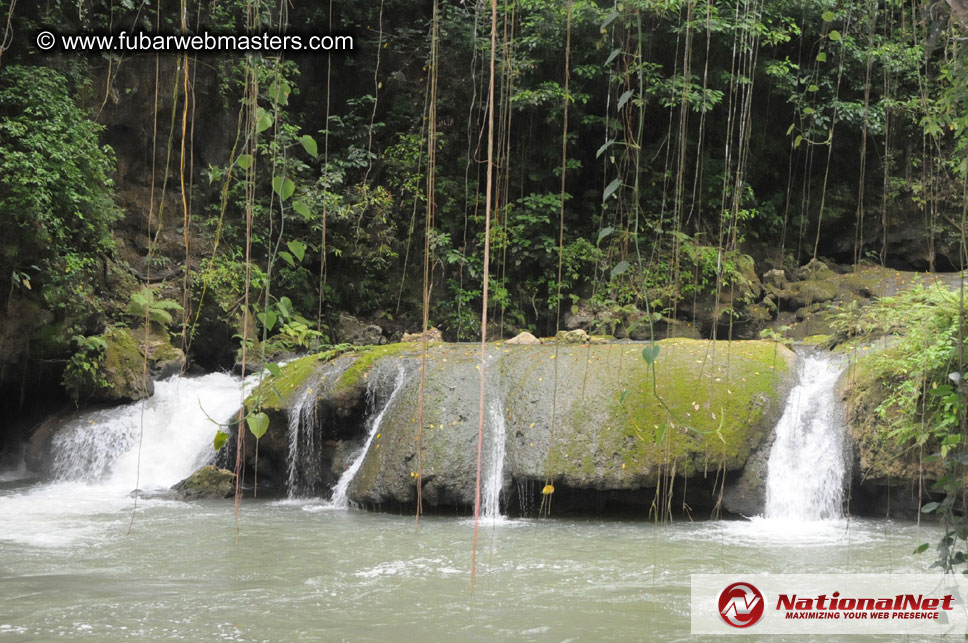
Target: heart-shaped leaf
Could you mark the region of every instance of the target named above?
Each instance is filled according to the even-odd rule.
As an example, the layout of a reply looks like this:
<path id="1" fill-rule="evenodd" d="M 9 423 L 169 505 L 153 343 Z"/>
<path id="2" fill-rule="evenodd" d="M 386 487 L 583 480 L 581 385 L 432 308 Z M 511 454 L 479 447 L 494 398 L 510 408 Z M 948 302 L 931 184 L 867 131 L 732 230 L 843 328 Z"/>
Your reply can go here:
<path id="1" fill-rule="evenodd" d="M 280 377 L 282 372 L 281 368 L 278 364 L 274 363 L 267 363 L 265 367 L 273 377 Z"/>
<path id="2" fill-rule="evenodd" d="M 842 36 L 838 30 L 832 30 L 828 35 L 828 37 L 831 41 L 836 42 L 842 41 Z"/>
<path id="3" fill-rule="evenodd" d="M 646 363 L 650 365 L 654 364 L 659 354 L 660 350 L 660 346 L 653 344 L 643 349 L 642 356 Z"/>
<path id="4" fill-rule="evenodd" d="M 261 133 L 271 127 L 273 120 L 269 113 L 260 107 L 257 111 L 257 120 L 256 125 L 257 133 Z"/>
<path id="5" fill-rule="evenodd" d="M 269 426 L 269 417 L 264 412 L 260 412 L 248 416 L 246 420 L 250 431 L 256 438 L 257 440 L 264 436 Z"/>
<path id="6" fill-rule="evenodd" d="M 267 330 L 271 331 L 275 325 L 277 320 L 277 316 L 275 312 L 271 311 L 267 311 L 256 315 L 259 320 Z"/>
<path id="7" fill-rule="evenodd" d="M 249 154 L 242 154 L 237 157 L 236 162 L 243 170 L 247 170 L 252 165 L 253 161 L 253 156 Z"/>
<path id="8" fill-rule="evenodd" d="M 213 445 L 215 452 L 219 451 L 226 444 L 229 437 L 228 433 L 220 430 L 216 434 L 214 438 Z"/>
<path id="9" fill-rule="evenodd" d="M 603 239 L 610 235 L 614 231 L 614 227 L 607 227 L 602 229 L 599 233 L 597 238 L 596 245 L 600 243 Z"/>
<path id="10" fill-rule="evenodd" d="M 295 190 L 295 185 L 293 181 L 287 177 L 276 176 L 272 180 L 272 186 L 274 191 L 284 200 L 285 200 L 292 196 Z"/>
<path id="11" fill-rule="evenodd" d="M 303 260 L 305 253 L 307 247 L 306 244 L 298 240 L 288 241 L 287 246 L 291 252 L 296 258 L 300 262 Z"/>

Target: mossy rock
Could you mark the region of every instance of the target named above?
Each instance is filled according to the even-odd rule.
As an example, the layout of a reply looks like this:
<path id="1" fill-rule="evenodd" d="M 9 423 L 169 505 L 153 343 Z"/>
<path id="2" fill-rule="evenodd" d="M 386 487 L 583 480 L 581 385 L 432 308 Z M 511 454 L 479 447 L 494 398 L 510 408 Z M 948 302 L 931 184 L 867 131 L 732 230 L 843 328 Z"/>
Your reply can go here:
<path id="1" fill-rule="evenodd" d="M 197 470 L 187 478 L 170 487 L 181 499 L 192 500 L 206 498 L 216 499 L 227 498 L 234 495 L 235 489 L 235 474 L 231 471 L 210 465 L 206 465 Z"/>
<path id="2" fill-rule="evenodd" d="M 752 450 L 770 433 L 793 380 L 795 355 L 781 344 L 759 341 L 717 342 L 675 339 L 660 341 L 654 393 L 651 369 L 641 356 L 645 344 L 507 346 L 499 343 L 486 346 L 485 462 L 496 417 L 502 417 L 506 433 L 505 488 L 513 480 L 544 480 L 546 476 L 573 488 L 608 490 L 636 489 L 655 486 L 661 472 L 687 477 L 743 468 Z M 365 504 L 412 503 L 416 496 L 418 432 L 422 445 L 423 499 L 428 505 L 473 505 L 479 419 L 480 355 L 477 347 L 447 344 L 433 347 L 429 353 L 424 383 L 423 423 L 419 419 L 419 377 L 414 376 L 400 392 L 350 489 L 350 499 Z"/>
<path id="3" fill-rule="evenodd" d="M 892 435 L 891 417 L 883 417 L 876 411 L 889 393 L 883 382 L 885 375 L 875 364 L 896 349 L 889 347 L 881 351 L 871 351 L 861 357 L 844 372 L 839 385 L 845 405 L 848 434 L 853 444 L 856 459 L 855 476 L 860 482 L 878 485 L 900 485 L 920 479 L 923 474 L 926 480 L 937 480 L 943 473 L 940 461 L 924 463 L 919 457 L 919 449 L 909 443 L 903 443 Z M 934 452 L 934 448 L 926 448 L 925 453 Z"/>
<path id="4" fill-rule="evenodd" d="M 107 401 L 135 401 L 152 395 L 154 391 L 153 381 L 145 376 L 145 357 L 131 331 L 124 328 L 110 328 L 100 337 L 105 341 L 104 359 L 100 370 L 104 384 L 91 393 L 93 399 Z"/>

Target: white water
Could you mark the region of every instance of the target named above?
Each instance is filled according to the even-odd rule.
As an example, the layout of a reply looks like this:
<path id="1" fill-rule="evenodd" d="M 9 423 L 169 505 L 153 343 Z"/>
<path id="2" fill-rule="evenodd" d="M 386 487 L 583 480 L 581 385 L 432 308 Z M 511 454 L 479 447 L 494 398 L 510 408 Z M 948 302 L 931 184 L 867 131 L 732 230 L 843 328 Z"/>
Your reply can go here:
<path id="1" fill-rule="evenodd" d="M 348 496 L 349 487 L 362 465 L 365 458 L 375 437 L 379 432 L 384 418 L 406 381 L 406 371 L 403 366 L 399 364 L 392 393 L 378 414 L 372 419 L 366 441 L 350 466 L 341 476 L 334 488 L 331 505 L 335 509 L 344 509 L 349 507 L 350 503 Z M 371 380 L 368 393 L 371 394 L 377 384 L 376 380 Z"/>
<path id="2" fill-rule="evenodd" d="M 53 475 L 58 482 L 77 482 L 124 489 L 164 489 L 183 479 L 213 456 L 212 442 L 218 427 L 210 418 L 219 421 L 228 420 L 239 407 L 242 398 L 239 378 L 228 374 L 217 373 L 198 377 L 175 376 L 155 383 L 155 394 L 145 401 L 82 414 L 73 419 L 70 426 L 58 432 L 52 443 Z"/>
<path id="3" fill-rule="evenodd" d="M 500 496 L 503 486 L 503 475 L 506 445 L 506 428 L 505 419 L 500 400 L 496 399 L 489 404 L 490 431 L 487 441 L 487 450 L 486 469 L 484 473 L 484 483 L 482 509 L 482 520 L 496 522 L 502 519 L 500 508 Z"/>
<path id="4" fill-rule="evenodd" d="M 843 514 L 845 472 L 844 423 L 835 395 L 835 384 L 842 370 L 838 365 L 825 358 L 811 355 L 803 357 L 799 384 L 791 391 L 783 414 L 775 429 L 775 439 L 768 463 L 765 518 L 809 521 L 841 518 Z"/>

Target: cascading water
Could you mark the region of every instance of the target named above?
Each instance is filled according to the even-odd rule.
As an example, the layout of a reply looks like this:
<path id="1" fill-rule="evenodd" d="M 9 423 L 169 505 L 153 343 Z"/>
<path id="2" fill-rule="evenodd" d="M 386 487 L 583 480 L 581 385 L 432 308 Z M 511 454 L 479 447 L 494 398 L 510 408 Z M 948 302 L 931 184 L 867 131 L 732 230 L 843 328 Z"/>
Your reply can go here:
<path id="1" fill-rule="evenodd" d="M 230 418 L 240 405 L 240 379 L 232 375 L 217 373 L 191 378 L 176 376 L 155 383 L 155 393 L 149 400 L 81 414 L 56 435 L 52 443 L 52 475 L 59 482 L 79 482 L 132 489 L 136 483 L 143 489 L 166 488 L 188 476 L 213 456 L 212 440 L 217 428 L 210 418 L 221 421 Z"/>
<path id="2" fill-rule="evenodd" d="M 500 399 L 495 399 L 489 406 L 490 431 L 486 439 L 486 469 L 484 473 L 484 482 L 482 505 L 482 518 L 488 521 L 499 521 L 502 517 L 500 510 L 500 497 L 504 480 L 503 476 L 506 445 L 506 428 L 505 419 Z"/>
<path id="3" fill-rule="evenodd" d="M 361 467 L 375 437 L 379 432 L 384 419 L 407 380 L 407 371 L 401 363 L 397 368 L 392 392 L 380 411 L 376 416 L 372 416 L 366 441 L 350 465 L 340 477 L 334 489 L 331 504 L 333 508 L 340 509 L 348 508 L 350 504 L 348 493 L 350 485 Z M 367 396 L 371 407 L 375 406 L 376 396 L 382 385 L 381 377 L 373 377 L 369 382 L 367 388 Z"/>
<path id="4" fill-rule="evenodd" d="M 318 496 L 322 441 L 316 439 L 317 430 L 316 403 L 320 394 L 337 381 L 354 360 L 347 358 L 341 358 L 324 366 L 319 378 L 312 378 L 311 383 L 293 397 L 288 408 L 288 461 L 287 494 L 289 498 Z"/>
<path id="5" fill-rule="evenodd" d="M 798 385 L 791 392 L 782 416 L 775 429 L 775 438 L 768 462 L 765 517 L 772 519 L 816 520 L 835 519 L 843 515 L 844 485 L 846 474 L 844 425 L 835 396 L 835 385 L 842 369 L 838 364 L 818 355 L 808 355 L 801 358 L 802 368 Z"/>

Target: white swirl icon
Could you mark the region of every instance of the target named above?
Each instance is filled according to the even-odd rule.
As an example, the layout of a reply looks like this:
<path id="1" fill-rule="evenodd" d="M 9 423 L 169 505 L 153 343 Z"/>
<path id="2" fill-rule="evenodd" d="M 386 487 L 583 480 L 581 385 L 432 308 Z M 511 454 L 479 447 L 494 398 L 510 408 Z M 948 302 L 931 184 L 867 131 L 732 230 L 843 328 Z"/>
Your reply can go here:
<path id="1" fill-rule="evenodd" d="M 36 43 L 39 48 L 46 51 L 52 49 L 56 43 L 56 39 L 53 33 L 49 31 L 43 31 L 38 34 L 36 38 Z"/>

